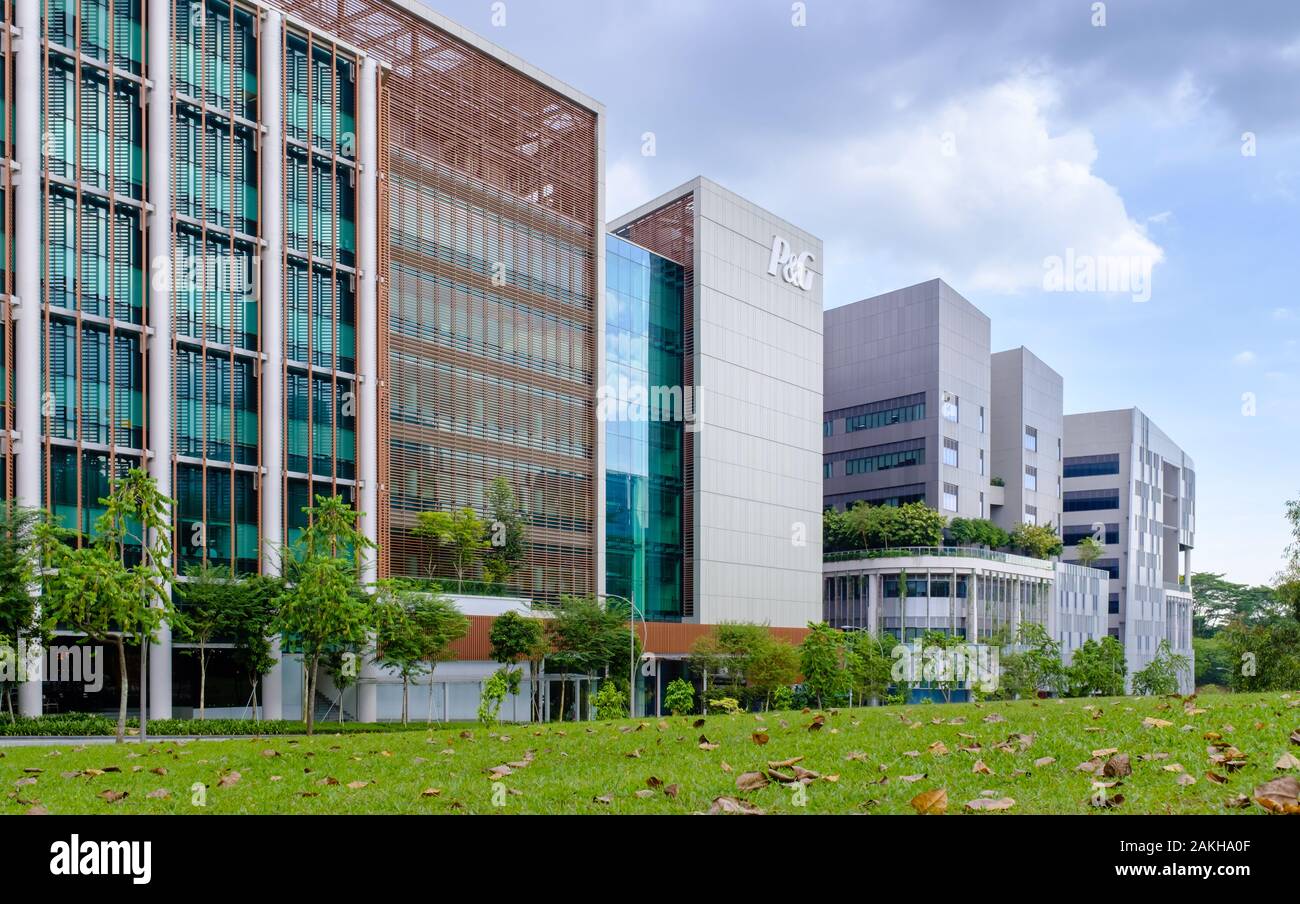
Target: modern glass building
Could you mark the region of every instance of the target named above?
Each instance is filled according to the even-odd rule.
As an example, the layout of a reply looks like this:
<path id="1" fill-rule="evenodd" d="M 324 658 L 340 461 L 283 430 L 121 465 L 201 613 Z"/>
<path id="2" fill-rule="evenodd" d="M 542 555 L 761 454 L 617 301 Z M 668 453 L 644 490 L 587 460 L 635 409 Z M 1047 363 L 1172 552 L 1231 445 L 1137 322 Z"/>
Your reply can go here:
<path id="1" fill-rule="evenodd" d="M 610 234 L 606 240 L 606 380 L 601 399 L 606 440 L 606 592 L 634 601 L 637 611 L 652 621 L 677 621 L 683 616 L 683 439 L 685 431 L 683 386 L 682 265 Z"/>
<path id="2" fill-rule="evenodd" d="M 176 570 L 207 562 L 250 573 L 277 569 L 279 548 L 297 537 L 314 494 L 338 494 L 356 505 L 381 552 L 368 577 L 427 573 L 428 546 L 409 532 L 419 511 L 472 507 L 485 514 L 485 492 L 497 475 L 509 478 L 529 522 L 530 547 L 510 589 L 539 599 L 602 590 L 604 573 L 595 388 L 602 361 L 604 235 L 600 167 L 601 105 L 409 0 L 5 0 L 0 65 L 0 230 L 2 484 L 6 498 L 48 508 L 70 527 L 90 532 L 112 476 L 144 466 L 175 499 Z M 150 650 L 150 710 L 165 718 L 191 667 L 166 632 Z M 277 669 L 265 684 L 268 717 L 297 698 Z M 42 687 L 29 681 L 21 698 L 25 712 L 40 710 Z"/>

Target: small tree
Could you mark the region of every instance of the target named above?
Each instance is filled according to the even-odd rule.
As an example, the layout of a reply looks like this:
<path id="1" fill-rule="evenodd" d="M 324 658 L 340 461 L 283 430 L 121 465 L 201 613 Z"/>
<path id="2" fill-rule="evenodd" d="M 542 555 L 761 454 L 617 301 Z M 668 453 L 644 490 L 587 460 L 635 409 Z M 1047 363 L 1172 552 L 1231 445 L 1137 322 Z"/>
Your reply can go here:
<path id="1" fill-rule="evenodd" d="M 489 632 L 492 659 L 508 667 L 525 660 L 530 664 L 531 685 L 529 694 L 532 716 L 536 721 L 540 716 L 539 678 L 543 661 L 549 650 L 549 642 L 541 620 L 522 616 L 511 609 L 495 619 Z"/>
<path id="2" fill-rule="evenodd" d="M 1091 536 L 1085 536 L 1076 544 L 1078 564 L 1090 568 L 1104 553 L 1104 546 Z"/>
<path id="3" fill-rule="evenodd" d="M 479 721 L 486 726 L 494 726 L 499 720 L 499 712 L 505 698 L 511 691 L 511 681 L 509 671 L 503 667 L 494 672 L 483 684 L 478 714 Z"/>
<path id="4" fill-rule="evenodd" d="M 427 511 L 417 515 L 416 524 L 412 530 L 413 535 L 431 540 L 435 547 L 447 547 L 458 584 L 458 591 L 462 590 L 466 572 L 470 569 L 479 553 L 488 546 L 488 540 L 485 536 L 486 525 L 471 508 L 465 508 L 455 512 Z M 434 550 L 430 549 L 429 574 L 433 576 Z"/>
<path id="5" fill-rule="evenodd" d="M 273 654 L 272 635 L 276 632 L 279 604 L 284 585 L 280 578 L 268 575 L 247 575 L 239 581 L 240 592 L 236 599 L 236 614 L 228 629 L 228 635 L 232 643 L 231 651 L 235 667 L 248 679 L 254 720 L 259 720 L 258 686 L 263 677 L 277 665 L 277 660 Z"/>
<path id="6" fill-rule="evenodd" d="M 287 587 L 282 597 L 276 628 L 296 640 L 303 654 L 305 673 L 305 719 L 309 736 L 314 732 L 314 709 L 322 657 L 332 648 L 363 647 L 373 623 L 372 607 L 359 582 L 359 570 L 366 552 L 374 546 L 359 529 L 359 515 L 339 497 L 316 496 L 316 505 L 304 510 L 308 517 L 308 525 L 284 559 Z"/>
<path id="7" fill-rule="evenodd" d="M 1074 652 L 1072 663 L 1068 671 L 1071 696 L 1120 696 L 1124 694 L 1127 669 L 1123 646 L 1113 637 L 1107 636 L 1099 640 L 1087 639 L 1080 648 Z"/>
<path id="8" fill-rule="evenodd" d="M 469 622 L 448 598 L 427 593 L 404 591 L 390 585 L 376 603 L 376 660 L 399 671 L 403 681 L 402 724 L 409 723 L 409 687 L 411 679 L 426 674 L 431 676 L 437 662 L 445 658 L 450 644 L 468 632 Z M 430 679 L 430 695 L 433 686 Z"/>
<path id="9" fill-rule="evenodd" d="M 523 560 L 526 546 L 526 521 L 517 503 L 514 491 L 508 479 L 499 475 L 493 482 L 488 493 L 488 506 L 491 520 L 488 525 L 488 545 L 484 555 L 484 572 L 488 580 L 497 584 L 504 584 L 518 569 Z"/>
<path id="10" fill-rule="evenodd" d="M 851 686 L 851 676 L 844 663 L 844 633 L 823 623 L 809 623 L 809 630 L 800 647 L 800 666 L 808 692 L 816 698 L 820 708 L 826 699 L 834 700 L 848 692 Z"/>
<path id="11" fill-rule="evenodd" d="M 677 716 L 693 712 L 695 707 L 695 693 L 693 685 L 681 677 L 670 682 L 665 693 L 664 706 L 672 715 Z"/>
<path id="12" fill-rule="evenodd" d="M 1021 550 L 1027 556 L 1042 559 L 1060 555 L 1063 549 L 1063 544 L 1052 524 L 1038 525 L 1019 523 L 1011 533 L 1010 545 Z"/>
<path id="13" fill-rule="evenodd" d="M 65 624 L 96 642 L 115 646 L 119 663 L 119 713 L 116 736 L 118 743 L 124 741 L 129 682 L 125 650 L 127 643 L 141 646 L 141 655 L 147 655 L 144 644 L 152 640 L 161 624 L 173 614 L 168 586 L 174 577 L 170 569 L 171 547 L 170 499 L 158 492 L 156 481 L 141 469 L 133 469 L 113 481 L 109 496 L 100 500 L 105 510 L 95 523 L 95 536 L 90 540 L 47 523 L 36 526 L 35 541 L 44 566 L 42 599 L 53 623 Z M 129 549 L 139 548 L 139 561 L 127 567 Z"/>
<path id="14" fill-rule="evenodd" d="M 883 700 L 887 698 L 892 681 L 892 651 L 899 641 L 890 634 L 874 635 L 864 630 L 847 635 L 846 664 L 850 674 L 853 689 L 862 700 Z"/>
<path id="15" fill-rule="evenodd" d="M 1189 671 L 1191 665 L 1188 656 L 1173 653 L 1167 640 L 1162 638 L 1152 659 L 1144 668 L 1134 673 L 1132 681 L 1134 694 L 1156 696 L 1177 693 L 1179 690 L 1180 676 Z"/>
<path id="16" fill-rule="evenodd" d="M 206 720 L 206 679 L 212 653 L 212 645 L 217 639 L 235 628 L 243 614 L 238 581 L 232 567 L 213 565 L 205 562 L 186 571 L 187 580 L 179 585 L 180 607 L 176 613 L 173 629 L 181 640 L 194 644 L 200 672 L 199 693 L 199 720 Z"/>
<path id="17" fill-rule="evenodd" d="M 554 617 L 545 622 L 551 650 L 547 657 L 548 671 L 552 662 L 558 671 L 591 674 L 601 669 L 617 681 L 630 672 L 629 653 L 639 655 L 640 640 L 629 640 L 628 612 L 612 600 L 604 607 L 592 597 L 562 597 L 558 606 L 553 609 Z M 568 681 L 561 684 L 560 712 L 565 712 Z"/>
<path id="18" fill-rule="evenodd" d="M 614 681 L 608 680 L 603 682 L 593 701 L 597 712 L 597 718 L 601 720 L 607 720 L 624 717 L 628 714 L 627 703 L 627 696 L 617 685 Z"/>

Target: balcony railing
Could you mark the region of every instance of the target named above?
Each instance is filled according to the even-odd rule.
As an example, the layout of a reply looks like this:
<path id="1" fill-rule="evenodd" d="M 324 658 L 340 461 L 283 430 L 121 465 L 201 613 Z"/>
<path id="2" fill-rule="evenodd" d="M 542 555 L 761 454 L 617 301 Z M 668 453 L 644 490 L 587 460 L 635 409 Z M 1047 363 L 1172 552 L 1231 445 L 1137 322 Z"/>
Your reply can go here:
<path id="1" fill-rule="evenodd" d="M 1055 567 L 1051 561 L 977 547 L 926 547 L 917 546 L 824 553 L 824 562 L 839 562 L 865 559 L 902 558 L 929 556 L 975 558 L 1002 563 L 1051 570 Z"/>

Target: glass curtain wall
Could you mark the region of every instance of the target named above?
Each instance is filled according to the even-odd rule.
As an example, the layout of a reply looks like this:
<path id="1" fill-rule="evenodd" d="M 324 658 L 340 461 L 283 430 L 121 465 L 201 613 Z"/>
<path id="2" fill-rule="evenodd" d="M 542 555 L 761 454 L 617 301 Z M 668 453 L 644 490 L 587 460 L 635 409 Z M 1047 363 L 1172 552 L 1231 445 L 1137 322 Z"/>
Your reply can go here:
<path id="1" fill-rule="evenodd" d="M 353 505 L 357 475 L 356 397 L 357 323 L 357 123 L 359 71 L 357 58 L 314 35 L 289 29 L 285 33 L 283 55 L 285 146 L 284 376 L 286 481 L 283 489 L 286 541 L 292 543 L 308 522 L 303 509 L 314 504 L 315 497 L 338 495 Z"/>
<path id="2" fill-rule="evenodd" d="M 144 127 L 142 101 L 144 58 L 142 0 L 45 0 L 42 11 L 42 100 L 43 284 L 41 366 L 44 448 L 43 499 L 64 526 L 89 533 L 102 508 L 97 500 L 108 493 L 109 479 L 143 463 L 144 395 L 143 328 L 147 282 L 144 254 Z M 9 83 L 6 79 L 6 118 L 11 112 Z M 6 239 L 10 233 L 11 214 L 6 210 Z M 6 144 L 13 121 L 5 119 Z"/>
<path id="3" fill-rule="evenodd" d="M 259 296 L 257 259 L 260 215 L 258 141 L 258 17 L 255 10 L 219 0 L 175 0 L 173 54 L 173 265 L 174 459 L 173 490 L 177 503 L 177 564 L 181 569 L 204 562 L 249 573 L 259 570 Z"/>
<path id="4" fill-rule="evenodd" d="M 683 273 L 681 265 L 611 235 L 606 242 L 606 384 L 602 404 L 606 442 L 606 592 L 633 600 L 647 620 L 680 620 L 683 614 L 682 579 L 683 440 L 684 427 L 682 303 Z"/>

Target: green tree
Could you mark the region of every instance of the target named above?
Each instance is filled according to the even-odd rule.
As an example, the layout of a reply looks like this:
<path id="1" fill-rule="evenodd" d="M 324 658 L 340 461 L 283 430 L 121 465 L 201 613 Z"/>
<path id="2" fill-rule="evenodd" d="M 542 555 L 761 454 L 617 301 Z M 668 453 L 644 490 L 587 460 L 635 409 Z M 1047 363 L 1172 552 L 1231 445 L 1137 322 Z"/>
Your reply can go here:
<path id="1" fill-rule="evenodd" d="M 546 657 L 547 671 L 592 675 L 602 671 L 618 683 L 629 674 L 632 664 L 631 655 L 639 656 L 640 638 L 630 639 L 628 618 L 630 613 L 621 603 L 611 598 L 603 607 L 595 598 L 564 596 L 552 610 L 553 617 L 545 622 L 550 651 Z M 566 712 L 568 681 L 561 684 L 560 713 Z"/>
<path id="2" fill-rule="evenodd" d="M 893 635 L 886 633 L 875 635 L 865 631 L 847 634 L 846 664 L 850 674 L 854 692 L 864 703 L 871 700 L 884 701 L 888 698 L 892 680 L 893 649 L 899 642 Z"/>
<path id="3" fill-rule="evenodd" d="M 739 699 L 762 698 L 766 706 L 770 704 L 772 695 L 782 686 L 787 686 L 797 680 L 799 672 L 798 652 L 796 648 L 774 636 L 767 625 L 729 622 L 716 625 L 709 633 L 698 638 L 692 646 L 689 662 L 692 671 L 703 676 L 708 683 L 709 676 L 715 676 L 710 696 L 726 695 Z"/>
<path id="4" fill-rule="evenodd" d="M 1060 645 L 1039 623 L 1021 621 L 1014 648 L 1000 657 L 1000 668 L 998 696 L 1003 699 L 1035 698 L 1039 690 L 1047 690 L 1064 695 L 1069 689 L 1067 670 L 1062 661 Z"/>
<path id="5" fill-rule="evenodd" d="M 1157 696 L 1175 693 L 1179 691 L 1180 676 L 1190 670 L 1190 661 L 1187 656 L 1173 652 L 1167 640 L 1161 639 L 1152 660 L 1144 667 L 1133 674 L 1132 685 L 1134 694 Z"/>
<path id="6" fill-rule="evenodd" d="M 1124 694 L 1127 666 L 1122 645 L 1114 637 L 1106 636 L 1099 640 L 1089 639 L 1074 653 L 1071 665 L 1068 670 L 1070 696 L 1120 696 Z"/>
<path id="7" fill-rule="evenodd" d="M 839 511 L 833 508 L 826 508 L 823 513 L 823 539 L 824 547 L 827 552 L 844 551 L 860 548 L 854 537 L 853 531 L 849 530 L 847 513 Z"/>
<path id="8" fill-rule="evenodd" d="M 212 644 L 235 627 L 243 614 L 238 580 L 232 567 L 213 565 L 205 561 L 200 565 L 191 567 L 186 573 L 187 580 L 177 587 L 179 605 L 173 627 L 178 639 L 195 645 L 192 651 L 198 660 L 200 673 L 199 696 L 199 720 L 206 720 L 206 680 L 212 652 Z"/>
<path id="9" fill-rule="evenodd" d="M 693 685 L 688 681 L 682 678 L 675 678 L 667 687 L 664 699 L 664 706 L 672 715 L 677 716 L 693 712 L 695 707 L 695 693 Z"/>
<path id="10" fill-rule="evenodd" d="M 168 588 L 174 577 L 171 568 L 171 501 L 157 490 L 156 481 L 141 469 L 132 469 L 112 482 L 109 496 L 99 501 L 106 508 L 96 521 L 91 540 L 47 523 L 37 524 L 34 539 L 45 569 L 42 579 L 42 601 L 52 623 L 63 624 L 101 644 L 112 644 L 117 650 L 119 665 L 119 713 L 116 736 L 118 743 L 124 740 L 129 682 L 125 646 L 140 645 L 142 657 L 163 621 L 171 621 L 172 605 Z"/>
<path id="11" fill-rule="evenodd" d="M 488 547 L 488 540 L 485 536 L 486 525 L 471 508 L 465 508 L 454 512 L 429 511 L 419 513 L 412 531 L 413 535 L 431 540 L 433 544 L 429 560 L 429 573 L 432 578 L 434 571 L 434 551 L 439 547 L 447 548 L 454 572 L 457 578 L 458 592 L 462 590 L 466 573 L 470 570 L 482 550 Z"/>
<path id="12" fill-rule="evenodd" d="M 882 548 L 892 545 L 892 536 L 897 519 L 897 510 L 888 506 L 867 504 L 859 501 L 843 514 L 840 529 L 846 537 L 851 538 L 853 548 L 862 550 Z"/>
<path id="13" fill-rule="evenodd" d="M 549 640 L 541 620 L 525 617 L 511 609 L 494 619 L 489 635 L 492 659 L 507 666 L 523 661 L 529 662 L 531 679 L 530 706 L 534 720 L 539 720 L 541 703 L 540 682 L 542 664 L 549 649 Z"/>
<path id="14" fill-rule="evenodd" d="M 1232 664 L 1229 651 L 1223 638 L 1216 636 L 1210 637 L 1193 636 L 1192 643 L 1194 654 L 1195 675 L 1194 680 L 1197 687 L 1214 686 L 1225 688 L 1229 687 Z"/>
<path id="15" fill-rule="evenodd" d="M 891 546 L 940 546 L 943 541 L 943 531 L 948 521 L 940 512 L 920 502 L 914 502 L 897 507 L 897 522 L 891 537 Z"/>
<path id="16" fill-rule="evenodd" d="M 1229 688 L 1241 692 L 1294 690 L 1300 687 L 1300 623 L 1290 620 L 1280 620 L 1252 626 L 1240 620 L 1233 620 L 1215 636 L 1224 643 L 1228 656 Z"/>
<path id="17" fill-rule="evenodd" d="M 1044 559 L 1060 555 L 1063 550 L 1063 544 L 1053 524 L 1036 525 L 1020 523 L 1013 530 L 1010 536 L 1010 545 L 1030 557 Z"/>
<path id="18" fill-rule="evenodd" d="M 526 520 L 518 505 L 514 491 L 508 479 L 499 475 L 493 482 L 488 492 L 488 506 L 490 517 L 488 528 L 488 545 L 484 555 L 484 571 L 488 580 L 497 584 L 504 584 L 513 576 L 523 562 L 526 546 Z"/>
<path id="19" fill-rule="evenodd" d="M 833 702 L 851 689 L 851 674 L 845 666 L 845 640 L 844 633 L 822 622 L 808 624 L 809 630 L 800 646 L 800 666 L 805 686 L 821 708 L 828 699 Z"/>
<path id="20" fill-rule="evenodd" d="M 990 549 L 1002 549 L 1011 543 L 1009 534 L 991 521 L 984 519 L 953 518 L 948 527 L 949 537 L 954 546 L 965 546 L 986 547 Z"/>
<path id="21" fill-rule="evenodd" d="M 276 627 L 295 641 L 304 658 L 305 678 L 305 717 L 308 735 L 314 733 L 314 711 L 322 659 L 330 650 L 365 648 L 374 619 L 369 597 L 361 586 L 359 577 L 365 556 L 374 546 L 360 530 L 358 513 L 339 497 L 316 496 L 316 505 L 303 509 L 309 522 L 283 560 L 287 587 L 281 598 Z"/>
<path id="22" fill-rule="evenodd" d="M 608 720 L 626 716 L 628 712 L 627 703 L 627 696 L 614 681 L 604 681 L 593 700 L 599 720 Z"/>
<path id="23" fill-rule="evenodd" d="M 1104 553 L 1104 546 L 1091 536 L 1084 536 L 1076 545 L 1078 564 L 1090 568 Z"/>
<path id="24" fill-rule="evenodd" d="M 227 630 L 234 665 L 250 684 L 252 706 L 254 721 L 259 718 L 258 688 L 261 680 L 279 663 L 273 653 L 272 637 L 276 632 L 280 598 L 285 586 L 279 577 L 268 575 L 246 575 L 239 580 L 240 593 L 234 599 L 235 615 Z"/>
<path id="25" fill-rule="evenodd" d="M 470 623 L 449 598 L 425 592 L 404 590 L 396 585 L 388 584 L 376 599 L 376 660 L 397 670 L 403 681 L 402 724 L 409 723 L 409 686 L 412 679 L 426 674 L 431 676 L 437 663 L 448 658 L 450 645 L 468 633 Z M 430 678 L 430 696 L 434 689 Z"/>
<path id="26" fill-rule="evenodd" d="M 21 507 L 11 502 L 0 503 L 0 655 L 18 656 L 19 640 L 43 643 L 48 639 L 47 620 L 43 618 L 33 587 L 36 577 L 36 563 L 32 554 L 32 535 L 36 525 L 46 519 L 45 514 L 38 510 Z M 12 721 L 15 716 L 10 684 L 1 680 L 5 670 L 0 667 L 0 682 Z"/>
<path id="27" fill-rule="evenodd" d="M 503 668 L 497 670 L 484 681 L 477 715 L 480 723 L 486 726 L 495 726 L 499 720 L 500 709 L 511 688 L 511 682 L 509 670 Z"/>
<path id="28" fill-rule="evenodd" d="M 1289 607 L 1277 588 L 1261 585 L 1251 586 L 1230 581 L 1221 573 L 1195 573 L 1192 578 L 1193 600 L 1193 632 L 1195 636 L 1211 637 L 1233 620 L 1239 620 L 1248 625 L 1259 624 L 1290 616 Z"/>

